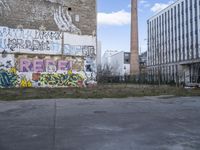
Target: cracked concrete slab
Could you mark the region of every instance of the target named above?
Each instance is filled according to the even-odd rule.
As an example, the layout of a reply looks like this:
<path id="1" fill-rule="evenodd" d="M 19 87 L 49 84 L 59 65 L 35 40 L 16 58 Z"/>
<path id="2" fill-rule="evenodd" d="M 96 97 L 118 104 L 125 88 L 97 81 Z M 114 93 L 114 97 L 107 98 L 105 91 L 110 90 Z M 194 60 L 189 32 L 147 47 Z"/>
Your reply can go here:
<path id="1" fill-rule="evenodd" d="M 71 150 L 200 150 L 200 97 L 172 97 L 168 98 L 156 97 L 146 97 L 144 98 L 108 99 L 73 99 L 37 100 L 10 102 L 0 102 L 0 150 Z"/>

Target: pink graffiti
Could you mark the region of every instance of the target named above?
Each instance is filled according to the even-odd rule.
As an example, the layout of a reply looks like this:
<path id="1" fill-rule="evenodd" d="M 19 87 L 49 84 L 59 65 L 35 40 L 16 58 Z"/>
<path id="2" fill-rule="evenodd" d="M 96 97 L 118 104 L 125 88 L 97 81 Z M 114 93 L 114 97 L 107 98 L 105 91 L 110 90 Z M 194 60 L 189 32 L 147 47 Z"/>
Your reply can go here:
<path id="1" fill-rule="evenodd" d="M 71 69 L 72 69 L 72 62 L 70 61 L 60 60 L 56 61 L 47 59 L 49 60 L 45 60 L 39 59 L 34 60 L 24 59 L 20 59 L 20 72 L 33 72 L 37 73 L 44 72 L 49 72 L 48 68 L 50 67 L 48 66 L 55 66 L 56 71 L 67 71 Z"/>

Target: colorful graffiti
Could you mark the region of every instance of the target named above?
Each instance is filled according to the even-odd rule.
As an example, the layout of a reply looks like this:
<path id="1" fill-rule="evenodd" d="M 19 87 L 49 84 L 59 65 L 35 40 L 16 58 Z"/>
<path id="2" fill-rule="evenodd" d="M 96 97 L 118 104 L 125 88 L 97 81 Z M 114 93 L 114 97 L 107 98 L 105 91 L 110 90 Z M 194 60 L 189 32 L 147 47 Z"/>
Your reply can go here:
<path id="1" fill-rule="evenodd" d="M 26 79 L 25 75 L 24 78 L 23 76 L 20 82 L 20 87 L 23 88 L 29 88 L 33 86 L 31 81 Z"/>
<path id="2" fill-rule="evenodd" d="M 69 16 L 63 17 L 65 18 L 60 18 L 60 12 L 63 12 L 62 8 L 60 8 L 54 12 L 56 22 L 63 21 L 60 19 L 69 19 L 64 22 L 63 30 L 71 31 L 71 33 L 64 32 L 64 35 L 60 32 L 30 29 L 23 29 L 23 27 L 15 29 L 7 27 L 0 26 L 0 88 L 6 88 L 19 87 L 23 88 L 36 87 L 82 87 L 87 85 L 92 81 L 96 81 L 96 36 L 83 35 L 71 34 L 74 33 L 79 33 L 79 29 L 74 26 L 71 21 Z"/>
<path id="3" fill-rule="evenodd" d="M 19 87 L 23 88 L 38 87 L 85 87 L 89 84 L 87 83 L 95 83 L 93 82 L 89 82 L 92 80 L 88 75 L 87 73 L 83 72 L 74 72 L 71 70 L 65 73 L 49 73 L 45 72 L 41 73 L 21 73 L 16 70 L 17 69 L 13 67 L 8 70 L 2 69 L 0 71 L 0 88 L 12 88 Z"/>
<path id="4" fill-rule="evenodd" d="M 72 69 L 72 63 L 71 61 L 59 60 L 57 62 L 53 60 L 49 60 L 48 58 L 48 60 L 36 59 L 32 60 L 28 59 L 20 59 L 20 72 L 50 72 L 63 71 L 67 71 L 71 69 Z"/>
<path id="5" fill-rule="evenodd" d="M 12 72 L 2 69 L 0 71 L 0 87 L 3 88 L 12 88 L 17 86 L 18 84 L 18 76 L 12 68 L 11 71 Z"/>
<path id="6" fill-rule="evenodd" d="M 57 73 L 51 74 L 41 74 L 39 81 L 41 85 L 42 86 L 59 87 L 81 87 L 85 86 L 84 83 L 84 77 L 81 75 L 77 73 L 73 73 L 72 71 L 68 71 L 68 73 L 67 74 L 63 73 L 61 74 Z"/>
<path id="7" fill-rule="evenodd" d="M 32 75 L 32 79 L 30 80 L 26 78 L 27 74 L 25 73 L 18 75 L 17 76 L 16 69 L 14 68 L 9 69 L 11 70 L 7 70 L 1 69 L 0 72 L 0 88 L 13 88 L 17 87 L 26 88 L 34 87 L 35 84 L 33 83 L 37 83 L 38 85 L 38 87 L 85 87 L 85 84 L 86 78 L 83 73 L 73 73 L 72 70 L 70 70 L 66 73 L 41 73 L 43 74 L 37 73 L 33 73 Z M 19 76 L 22 75 L 21 77 Z"/>
<path id="8" fill-rule="evenodd" d="M 21 55 L 16 55 L 16 56 L 9 54 L 6 58 L 0 57 L 0 67 L 1 73 L 0 80 L 0 87 L 3 88 L 19 87 L 23 88 L 38 87 L 84 87 L 91 83 L 95 83 L 96 80 L 94 70 L 95 72 L 95 59 L 92 58 L 84 59 L 81 57 L 71 57 L 49 56 L 29 55 L 25 54 Z"/>

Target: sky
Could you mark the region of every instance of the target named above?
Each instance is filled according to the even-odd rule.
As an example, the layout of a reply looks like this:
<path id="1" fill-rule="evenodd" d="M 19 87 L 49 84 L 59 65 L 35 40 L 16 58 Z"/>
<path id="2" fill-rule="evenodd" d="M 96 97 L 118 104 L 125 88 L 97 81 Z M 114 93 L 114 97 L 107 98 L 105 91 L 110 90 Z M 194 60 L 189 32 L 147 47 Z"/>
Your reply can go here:
<path id="1" fill-rule="evenodd" d="M 131 8 L 130 3 L 131 5 L 131 0 L 97 0 L 98 22 L 98 40 L 101 41 L 102 47 L 102 54 L 107 50 L 114 50 L 130 52 L 130 33 L 131 13 L 130 15 Z M 147 50 L 147 20 L 161 10 L 165 8 L 172 3 L 173 3 L 173 0 L 138 0 L 138 10 L 139 32 L 139 38 L 140 52 L 143 52 Z"/>

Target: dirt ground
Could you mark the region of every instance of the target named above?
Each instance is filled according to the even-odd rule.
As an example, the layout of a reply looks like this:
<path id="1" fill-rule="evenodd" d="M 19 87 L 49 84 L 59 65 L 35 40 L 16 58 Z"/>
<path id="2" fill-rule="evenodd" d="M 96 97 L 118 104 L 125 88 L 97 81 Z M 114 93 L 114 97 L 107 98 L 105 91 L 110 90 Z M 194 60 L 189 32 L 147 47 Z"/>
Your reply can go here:
<path id="1" fill-rule="evenodd" d="M 26 88 L 4 89 L 0 89 L 0 100 L 17 100 L 38 99 L 43 99 L 62 98 L 115 98 L 135 97 L 152 96 L 166 95 L 179 96 L 200 96 L 200 89 L 189 89 L 179 88 L 172 86 L 143 85 L 127 84 L 109 84 L 105 85 L 99 85 L 95 87 L 83 88 Z"/>

